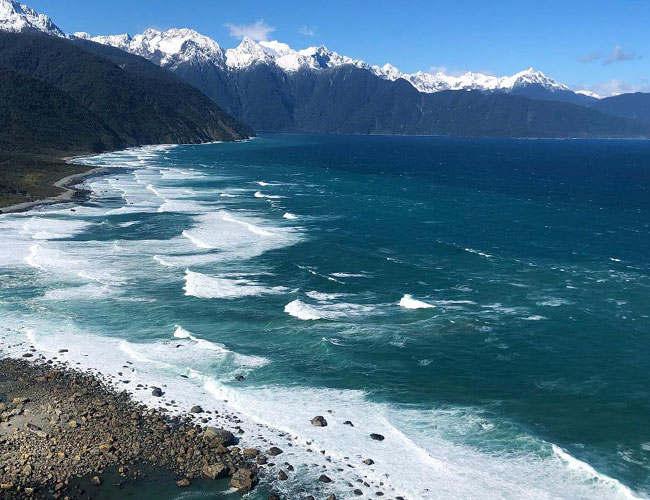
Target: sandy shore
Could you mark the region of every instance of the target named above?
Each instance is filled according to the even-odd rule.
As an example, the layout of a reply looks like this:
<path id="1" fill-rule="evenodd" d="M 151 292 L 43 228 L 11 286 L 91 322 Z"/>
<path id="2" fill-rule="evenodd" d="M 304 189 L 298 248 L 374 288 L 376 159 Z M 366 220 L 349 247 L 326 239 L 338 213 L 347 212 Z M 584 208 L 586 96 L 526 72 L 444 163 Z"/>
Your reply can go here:
<path id="1" fill-rule="evenodd" d="M 169 471 L 169 488 L 183 488 L 200 478 L 229 481 L 230 486 L 244 493 L 254 488 L 258 481 L 258 472 L 267 459 L 259 450 L 238 448 L 235 436 L 227 430 L 199 425 L 201 417 L 207 413 L 197 406 L 187 415 L 169 417 L 163 409 L 151 409 L 137 403 L 125 392 L 117 392 L 97 376 L 71 369 L 51 361 L 31 363 L 27 361 L 7 358 L 0 360 L 0 498 L 93 498 L 89 491 L 80 494 L 77 478 L 85 477 L 98 491 L 104 483 L 103 474 L 113 467 L 124 481 L 137 480 L 144 465 Z M 155 393 L 160 392 L 160 388 L 147 388 Z"/>

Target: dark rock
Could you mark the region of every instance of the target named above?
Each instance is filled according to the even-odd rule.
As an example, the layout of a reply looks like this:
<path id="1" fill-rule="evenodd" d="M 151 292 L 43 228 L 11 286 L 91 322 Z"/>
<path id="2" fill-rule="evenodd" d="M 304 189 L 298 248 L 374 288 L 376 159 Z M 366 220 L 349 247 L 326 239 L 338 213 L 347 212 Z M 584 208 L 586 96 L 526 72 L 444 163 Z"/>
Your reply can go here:
<path id="1" fill-rule="evenodd" d="M 327 500 L 336 500 L 336 496 L 334 494 L 330 494 L 326 499 Z"/>
<path id="2" fill-rule="evenodd" d="M 202 407 L 198 405 L 196 405 L 192 407 L 190 411 L 192 413 L 202 413 L 203 411 Z"/>
<path id="3" fill-rule="evenodd" d="M 311 423 L 313 426 L 320 427 L 324 427 L 328 425 L 326 419 L 322 416 L 317 416 L 311 419 Z"/>
<path id="4" fill-rule="evenodd" d="M 228 467 L 223 464 L 216 464 L 214 465 L 205 465 L 202 470 L 203 474 L 207 477 L 214 480 L 223 478 L 227 476 L 229 472 Z"/>
<path id="5" fill-rule="evenodd" d="M 244 381 L 245 379 L 245 377 L 241 375 L 238 375 L 236 378 L 237 381 Z"/>
<path id="6" fill-rule="evenodd" d="M 267 500 L 280 500 L 280 497 L 277 495 L 273 493 L 272 493 L 268 496 Z"/>
<path id="7" fill-rule="evenodd" d="M 374 463 L 375 462 L 371 459 L 365 459 L 363 463 L 367 465 L 373 465 Z"/>
<path id="8" fill-rule="evenodd" d="M 355 495 L 360 496 L 364 495 L 363 494 L 362 490 L 358 489 L 356 489 L 353 491 Z"/>
<path id="9" fill-rule="evenodd" d="M 344 425 L 348 425 L 349 426 L 354 427 L 354 424 L 350 421 L 346 421 L 345 420 Z"/>
<path id="10" fill-rule="evenodd" d="M 232 432 L 228 431 L 224 429 L 220 429 L 213 427 L 208 427 L 205 431 L 203 437 L 207 440 L 212 442 L 217 441 L 224 446 L 229 446 L 235 443 L 235 437 Z"/>
<path id="11" fill-rule="evenodd" d="M 321 482 L 326 483 L 331 483 L 332 481 L 332 479 L 328 477 L 329 476 L 323 474 L 323 475 L 320 476 L 318 480 Z"/>
<path id="12" fill-rule="evenodd" d="M 276 456 L 282 454 L 283 452 L 280 448 L 276 447 L 272 447 L 268 450 L 268 454 L 271 456 Z"/>
<path id="13" fill-rule="evenodd" d="M 256 473 L 250 469 L 238 469 L 233 475 L 230 482 L 231 486 L 235 488 L 240 492 L 245 493 L 251 491 L 256 485 L 258 481 Z"/>
<path id="14" fill-rule="evenodd" d="M 288 479 L 288 475 L 282 470 L 281 469 L 278 473 L 278 479 L 282 481 L 284 481 Z"/>
<path id="15" fill-rule="evenodd" d="M 152 391 L 152 395 L 156 397 L 162 397 L 163 394 L 161 389 L 157 387 L 153 387 Z"/>
<path id="16" fill-rule="evenodd" d="M 369 436 L 374 440 L 378 441 L 382 441 L 386 438 L 384 436 L 380 434 L 373 433 Z"/>

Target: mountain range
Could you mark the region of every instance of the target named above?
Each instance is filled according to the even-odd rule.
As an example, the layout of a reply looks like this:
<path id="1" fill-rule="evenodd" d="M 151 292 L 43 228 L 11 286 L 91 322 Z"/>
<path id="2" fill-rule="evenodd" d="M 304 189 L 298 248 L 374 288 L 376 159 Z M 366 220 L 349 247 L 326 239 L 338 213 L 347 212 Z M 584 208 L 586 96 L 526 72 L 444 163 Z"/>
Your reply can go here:
<path id="1" fill-rule="evenodd" d="M 215 41 L 191 29 L 149 30 L 137 35 L 92 36 L 84 32 L 66 35 L 49 18 L 11 0 L 0 0 L 0 30 L 18 32 L 37 32 L 70 44 L 101 57 L 108 57 L 99 47 L 112 48 L 111 58 L 127 53 L 153 63 L 198 89 L 228 113 L 258 131 L 405 134 L 434 134 L 472 136 L 533 137 L 645 137 L 650 135 L 650 94 L 635 94 L 606 98 L 572 90 L 567 86 L 531 68 L 507 77 L 496 77 L 472 72 L 459 76 L 421 72 L 406 74 L 389 64 L 380 67 L 336 53 L 323 46 L 296 50 L 278 41 L 254 41 L 245 37 L 236 48 L 224 49 Z"/>

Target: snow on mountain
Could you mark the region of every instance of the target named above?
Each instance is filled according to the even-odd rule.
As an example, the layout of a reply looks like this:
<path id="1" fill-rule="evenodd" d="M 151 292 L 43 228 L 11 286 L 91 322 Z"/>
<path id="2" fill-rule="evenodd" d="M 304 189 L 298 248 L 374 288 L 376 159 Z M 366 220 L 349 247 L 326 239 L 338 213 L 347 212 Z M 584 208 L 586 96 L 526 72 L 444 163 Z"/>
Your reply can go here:
<path id="1" fill-rule="evenodd" d="M 0 30 L 11 32 L 29 32 L 40 31 L 53 36 L 64 37 L 64 33 L 57 27 L 47 15 L 40 14 L 27 6 L 12 0 L 0 0 Z"/>
<path id="2" fill-rule="evenodd" d="M 161 66 L 173 68 L 185 62 L 195 62 L 212 63 L 218 65 L 222 65 L 224 61 L 224 53 L 217 42 L 190 29 L 172 29 L 165 31 L 149 29 L 143 33 L 132 37 L 128 34 L 93 37 L 86 33 L 75 33 L 73 36 L 112 46 L 137 55 L 144 57 Z"/>
<path id="3" fill-rule="evenodd" d="M 530 68 L 511 76 L 497 77 L 479 73 L 469 72 L 457 77 L 452 76 L 439 72 L 435 74 L 420 72 L 409 74 L 401 74 L 392 66 L 387 70 L 387 65 L 381 68 L 373 67 L 376 75 L 392 80 L 402 78 L 408 81 L 421 92 L 429 93 L 447 90 L 466 90 L 499 91 L 509 92 L 517 88 L 535 84 L 539 85 L 552 92 L 571 90 L 566 85 L 559 83 L 548 77 L 543 73 Z"/>
<path id="4" fill-rule="evenodd" d="M 223 50 L 217 42 L 191 29 L 171 29 L 164 31 L 150 29 L 132 37 L 128 34 L 104 36 L 92 36 L 82 31 L 71 36 L 115 47 L 146 58 L 163 67 L 173 69 L 185 63 L 194 64 L 212 64 L 226 71 L 240 70 L 259 64 L 273 65 L 288 73 L 304 70 L 316 71 L 348 65 L 367 70 L 384 79 L 393 81 L 403 79 L 411 83 L 418 91 L 429 93 L 450 90 L 508 91 L 529 85 L 540 85 L 551 92 L 571 90 L 568 87 L 531 68 L 511 76 L 498 77 L 470 72 L 460 76 L 452 76 L 442 73 L 433 74 L 424 72 L 405 74 L 392 65 L 372 66 L 363 61 L 338 54 L 324 46 L 295 50 L 288 45 L 277 41 L 256 41 L 245 37 L 236 48 Z M 12 0 L 0 0 L 0 30 L 17 32 L 37 30 L 55 36 L 66 36 L 48 17 Z"/>
<path id="5" fill-rule="evenodd" d="M 603 96 L 600 95 L 594 92 L 586 90 L 578 90 L 574 92 L 577 94 L 583 95 L 597 99 L 603 99 Z"/>
<path id="6" fill-rule="evenodd" d="M 256 41 L 245 37 L 238 46 L 224 51 L 215 41 L 190 29 L 175 29 L 160 31 L 150 29 L 132 38 L 128 35 L 102 36 L 93 37 L 78 32 L 76 36 L 116 47 L 147 58 L 164 67 L 174 67 L 184 62 L 209 62 L 228 70 L 240 70 L 259 64 L 274 65 L 288 73 L 304 70 L 319 70 L 349 65 L 368 70 L 380 77 L 392 81 L 403 78 L 421 92 L 429 93 L 450 90 L 510 91 L 521 86 L 538 84 L 550 91 L 570 90 L 567 86 L 556 82 L 542 73 L 531 68 L 511 76 L 499 77 L 470 72 L 458 77 L 441 73 L 433 74 L 422 72 L 403 74 L 395 67 L 389 64 L 382 66 L 371 66 L 363 61 L 338 54 L 324 46 L 295 50 L 288 45 L 277 41 Z"/>

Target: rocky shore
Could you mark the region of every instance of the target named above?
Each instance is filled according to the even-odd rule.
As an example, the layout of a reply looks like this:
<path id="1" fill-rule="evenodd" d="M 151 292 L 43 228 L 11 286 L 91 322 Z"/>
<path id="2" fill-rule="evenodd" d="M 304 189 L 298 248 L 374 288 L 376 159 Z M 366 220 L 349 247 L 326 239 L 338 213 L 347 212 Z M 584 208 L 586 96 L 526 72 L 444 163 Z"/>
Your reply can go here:
<path id="1" fill-rule="evenodd" d="M 192 415 L 168 417 L 164 411 L 147 408 L 137 403 L 125 392 L 116 392 L 94 376 L 48 362 L 32 363 L 24 360 L 0 359 L 0 497 L 10 499 L 35 498 L 94 498 L 91 494 L 75 485 L 75 478 L 87 476 L 99 490 L 104 482 L 103 472 L 114 468 L 125 482 L 137 478 L 142 464 L 170 471 L 170 487 L 179 488 L 190 486 L 193 480 L 203 478 L 229 480 L 230 486 L 244 493 L 251 491 L 257 484 L 260 465 L 266 463 L 266 457 L 258 450 L 240 449 L 233 434 L 229 430 L 198 425 Z M 197 407 L 192 410 L 198 414 L 202 409 Z"/>

